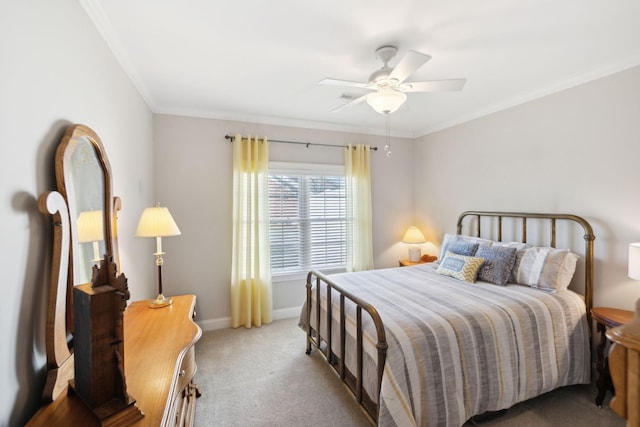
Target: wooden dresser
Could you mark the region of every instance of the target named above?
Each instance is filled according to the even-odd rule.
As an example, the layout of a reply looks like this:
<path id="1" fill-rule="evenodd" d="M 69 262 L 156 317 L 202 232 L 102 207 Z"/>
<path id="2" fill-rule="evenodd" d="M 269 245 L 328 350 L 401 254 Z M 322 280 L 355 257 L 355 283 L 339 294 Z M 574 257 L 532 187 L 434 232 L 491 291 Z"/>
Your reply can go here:
<path id="1" fill-rule="evenodd" d="M 136 406 L 144 413 L 144 417 L 133 425 L 137 427 L 148 426 L 192 426 L 194 423 L 196 394 L 200 392 L 193 380 L 196 371 L 195 354 L 195 345 L 201 335 L 201 330 L 193 320 L 196 298 L 193 294 L 174 297 L 172 306 L 155 309 L 149 308 L 147 300 L 130 303 L 124 315 L 125 353 L 125 369 L 127 381 L 127 393 L 136 400 Z M 29 422 L 26 426 L 98 426 L 98 422 L 84 404 L 72 392 L 61 396 L 53 402 L 42 407 Z"/>

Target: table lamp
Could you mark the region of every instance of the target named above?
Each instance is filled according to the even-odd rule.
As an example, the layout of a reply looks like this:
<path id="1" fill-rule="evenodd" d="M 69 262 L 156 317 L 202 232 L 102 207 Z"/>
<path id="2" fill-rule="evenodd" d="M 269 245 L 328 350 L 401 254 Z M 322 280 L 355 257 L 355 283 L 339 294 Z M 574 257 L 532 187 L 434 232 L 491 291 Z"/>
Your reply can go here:
<path id="1" fill-rule="evenodd" d="M 151 300 L 149 306 L 152 308 L 160 308 L 172 304 L 172 298 L 167 298 L 163 295 L 162 280 L 162 270 L 163 260 L 162 255 L 166 254 L 162 250 L 161 238 L 171 236 L 180 235 L 181 233 L 169 211 L 166 207 L 162 207 L 158 204 L 154 207 L 146 208 L 143 212 L 140 218 L 135 235 L 139 237 L 155 237 L 157 248 L 154 254 L 156 257 L 156 264 L 158 268 L 158 295 L 155 299 Z"/>
<path id="2" fill-rule="evenodd" d="M 410 226 L 406 231 L 401 241 L 404 243 L 410 244 L 408 251 L 409 256 L 409 260 L 413 262 L 419 262 L 421 257 L 421 248 L 418 244 L 427 242 L 422 232 L 415 226 Z"/>
<path id="3" fill-rule="evenodd" d="M 93 243 L 93 249 L 94 257 L 91 261 L 98 264 L 102 258 L 99 252 L 99 242 L 104 240 L 103 212 L 100 210 L 90 210 L 88 211 L 82 211 L 78 217 L 77 221 L 78 239 L 78 243 Z"/>

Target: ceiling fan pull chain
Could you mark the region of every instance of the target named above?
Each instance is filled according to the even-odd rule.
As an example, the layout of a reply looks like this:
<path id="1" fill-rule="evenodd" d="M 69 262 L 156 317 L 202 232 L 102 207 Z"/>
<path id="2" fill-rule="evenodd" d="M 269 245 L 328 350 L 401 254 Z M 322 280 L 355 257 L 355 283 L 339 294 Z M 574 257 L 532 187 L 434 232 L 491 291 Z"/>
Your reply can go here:
<path id="1" fill-rule="evenodd" d="M 385 113 L 385 121 L 386 119 L 385 128 L 385 135 L 386 139 L 384 147 L 384 151 L 386 152 L 387 158 L 391 156 L 390 135 L 390 115 L 389 113 Z"/>

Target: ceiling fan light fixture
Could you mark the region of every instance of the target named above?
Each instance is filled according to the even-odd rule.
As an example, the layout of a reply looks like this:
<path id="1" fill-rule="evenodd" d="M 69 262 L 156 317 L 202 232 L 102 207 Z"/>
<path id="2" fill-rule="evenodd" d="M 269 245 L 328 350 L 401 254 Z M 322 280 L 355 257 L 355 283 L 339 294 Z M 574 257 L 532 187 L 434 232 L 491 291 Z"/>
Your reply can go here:
<path id="1" fill-rule="evenodd" d="M 383 87 L 376 92 L 368 94 L 366 98 L 367 103 L 377 112 L 381 114 L 389 114 L 394 112 L 408 99 L 406 94 L 397 90 L 387 87 Z"/>

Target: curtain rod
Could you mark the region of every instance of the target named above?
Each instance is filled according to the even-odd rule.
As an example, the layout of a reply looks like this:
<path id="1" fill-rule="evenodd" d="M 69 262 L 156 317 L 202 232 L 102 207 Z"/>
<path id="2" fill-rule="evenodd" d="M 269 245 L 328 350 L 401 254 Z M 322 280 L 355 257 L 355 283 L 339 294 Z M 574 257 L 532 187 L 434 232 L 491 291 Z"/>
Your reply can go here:
<path id="1" fill-rule="evenodd" d="M 343 148 L 348 147 L 344 145 L 337 145 L 318 143 L 309 142 L 289 141 L 270 139 L 268 139 L 268 142 L 293 144 L 304 145 L 308 148 L 313 145 L 315 146 L 336 147 Z M 225 135 L 225 139 L 230 140 L 228 141 L 233 141 L 235 137 L 229 135 Z M 370 147 L 371 150 L 376 151 L 379 149 L 376 147 Z"/>

